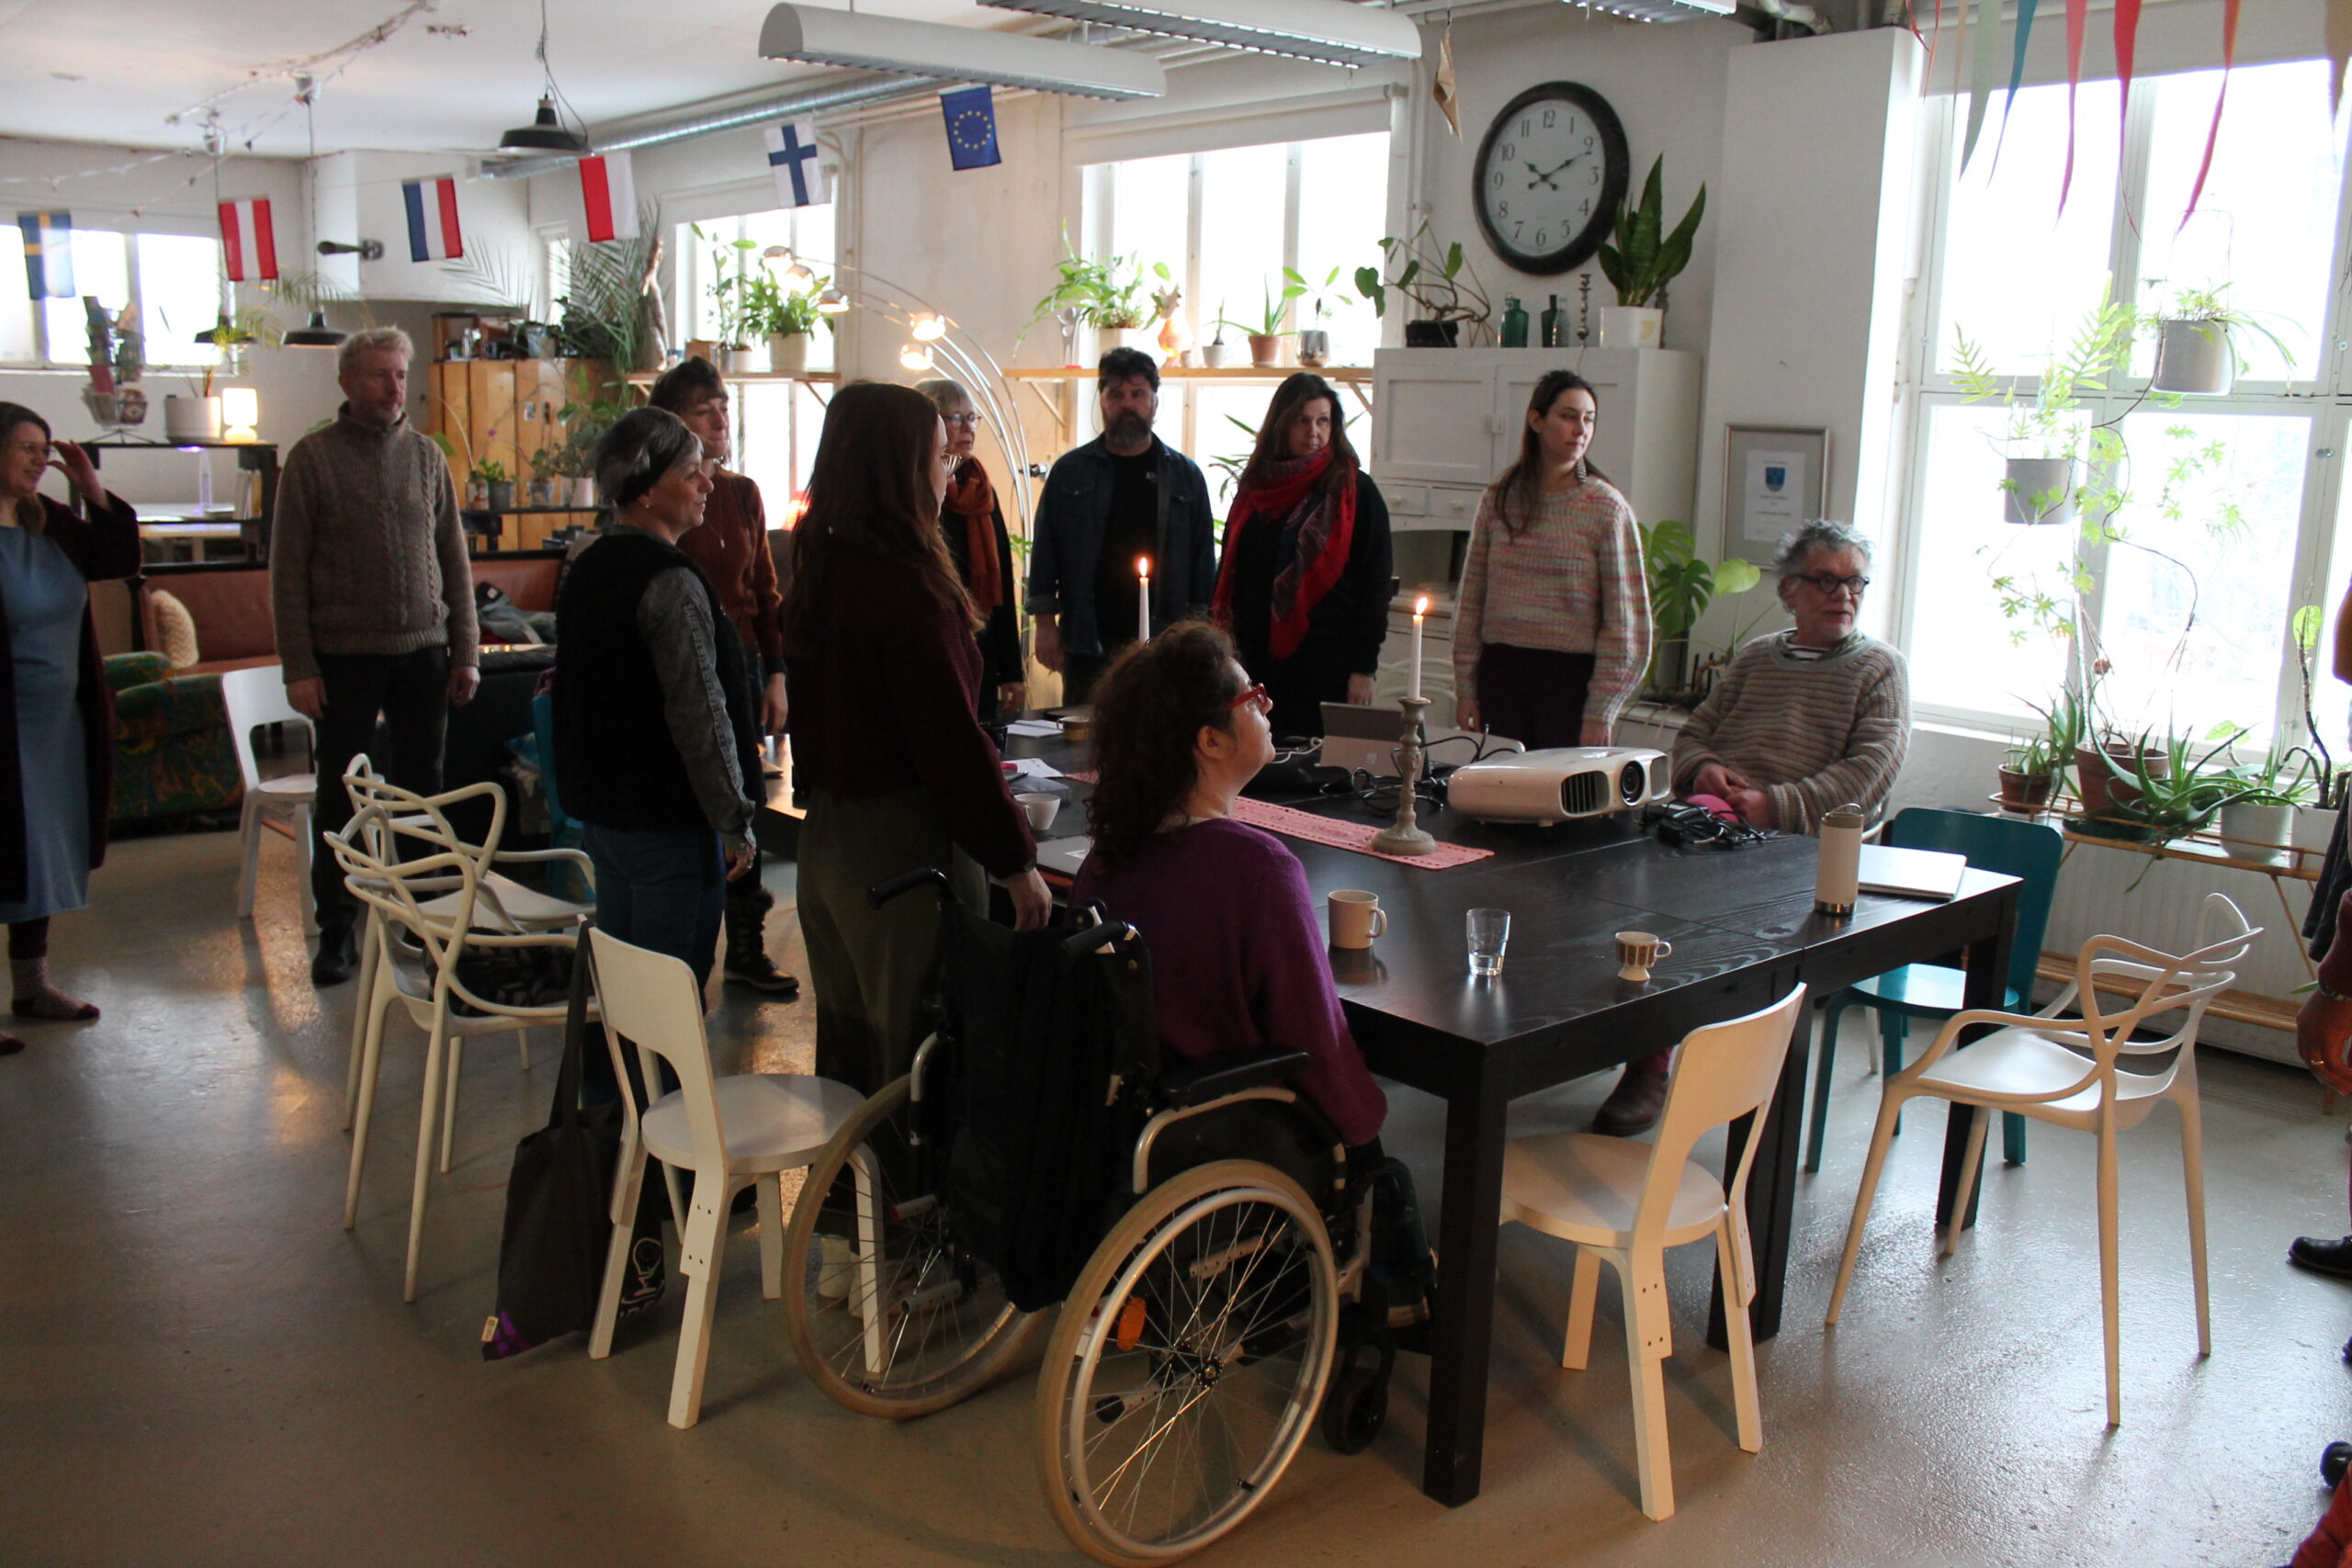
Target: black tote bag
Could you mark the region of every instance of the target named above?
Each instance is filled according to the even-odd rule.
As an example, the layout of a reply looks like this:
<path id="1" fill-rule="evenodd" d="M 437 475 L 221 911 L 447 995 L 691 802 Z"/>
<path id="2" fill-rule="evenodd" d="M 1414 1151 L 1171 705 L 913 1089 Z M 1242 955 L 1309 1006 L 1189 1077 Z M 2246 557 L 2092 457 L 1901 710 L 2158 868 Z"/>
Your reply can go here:
<path id="1" fill-rule="evenodd" d="M 623 1112 L 618 1103 L 584 1110 L 577 1105 L 593 978 L 586 923 L 582 923 L 571 969 L 561 1063 L 548 1123 L 518 1143 L 508 1186 L 498 1269 L 496 1308 L 482 1329 L 482 1358 L 503 1359 L 571 1332 L 592 1328 L 612 1232 L 609 1210 L 619 1158 Z M 661 1168 L 650 1162 L 636 1219 L 629 1273 L 624 1283 L 622 1314 L 633 1315 L 659 1299 L 663 1284 L 660 1209 L 649 1201 L 661 1190 Z"/>

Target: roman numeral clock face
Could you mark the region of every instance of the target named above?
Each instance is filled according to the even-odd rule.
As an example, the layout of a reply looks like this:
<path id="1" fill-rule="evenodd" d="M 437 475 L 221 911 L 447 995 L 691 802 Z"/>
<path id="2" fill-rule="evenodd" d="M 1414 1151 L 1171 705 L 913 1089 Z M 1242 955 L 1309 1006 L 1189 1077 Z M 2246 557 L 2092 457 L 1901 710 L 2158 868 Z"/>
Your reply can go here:
<path id="1" fill-rule="evenodd" d="M 1627 189 L 1629 164 L 1623 129 L 1613 110 L 1599 94 L 1578 84 L 1563 82 L 1540 85 L 1519 95 L 1492 123 L 1481 144 L 1475 167 L 1476 215 L 1489 244 L 1505 262 L 1519 271 L 1545 276 L 1568 272 L 1589 259 L 1611 228 Z"/>

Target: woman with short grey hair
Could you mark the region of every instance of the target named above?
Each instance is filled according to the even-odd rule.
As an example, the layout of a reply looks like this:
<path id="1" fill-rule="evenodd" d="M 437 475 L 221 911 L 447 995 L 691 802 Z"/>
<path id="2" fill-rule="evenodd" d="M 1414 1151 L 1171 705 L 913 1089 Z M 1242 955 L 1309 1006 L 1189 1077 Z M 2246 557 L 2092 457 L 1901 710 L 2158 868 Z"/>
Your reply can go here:
<path id="1" fill-rule="evenodd" d="M 946 435 L 945 459 L 951 466 L 939 519 L 944 540 L 960 579 L 985 623 L 974 635 L 983 662 L 977 703 L 982 723 L 993 725 L 1019 713 L 1025 700 L 1025 668 L 1021 642 L 1010 536 L 989 479 L 975 454 L 979 416 L 966 387 L 951 378 L 921 380 L 914 389 L 931 400 L 939 412 Z"/>
<path id="2" fill-rule="evenodd" d="M 1906 670 L 1900 653 L 1856 627 L 1871 554 L 1871 539 L 1845 524 L 1815 519 L 1783 538 L 1774 561 L 1780 596 L 1794 618 L 1794 627 L 1757 637 L 1739 649 L 1674 742 L 1671 771 L 1678 793 L 1721 802 L 1749 825 L 1812 835 L 1824 814 L 1845 803 L 1857 803 L 1871 818 L 1881 813 L 1905 757 L 1910 725 Z M 1663 1105 L 1670 1052 L 1630 1064 L 1595 1123 L 1597 1131 L 1628 1136 L 1649 1126 Z"/>

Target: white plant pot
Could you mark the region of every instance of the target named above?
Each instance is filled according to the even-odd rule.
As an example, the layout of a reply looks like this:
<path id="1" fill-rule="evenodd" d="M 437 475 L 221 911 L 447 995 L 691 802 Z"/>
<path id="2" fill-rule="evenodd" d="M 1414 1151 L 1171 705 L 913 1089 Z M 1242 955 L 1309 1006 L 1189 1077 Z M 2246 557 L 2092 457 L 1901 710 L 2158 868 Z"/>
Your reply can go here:
<path id="1" fill-rule="evenodd" d="M 808 333 L 771 334 L 767 340 L 768 368 L 775 373 L 797 376 L 805 372 L 808 341 Z"/>
<path id="2" fill-rule="evenodd" d="M 592 476 L 581 476 L 572 478 L 570 484 L 570 503 L 573 508 L 582 510 L 594 510 L 598 504 L 595 490 L 595 482 Z"/>
<path id="3" fill-rule="evenodd" d="M 1213 369 L 1221 368 L 1226 365 L 1230 346 L 1220 340 L 1201 345 L 1200 352 L 1204 367 Z"/>
<path id="4" fill-rule="evenodd" d="M 2290 840 L 2293 848 L 2324 855 L 2332 839 L 2338 813 L 2333 810 L 2309 807 L 2299 807 L 2294 809 L 2294 818 Z"/>
<path id="5" fill-rule="evenodd" d="M 219 397 L 185 397 L 169 394 L 165 399 L 165 431 L 168 437 L 180 440 L 219 440 L 222 430 L 221 401 Z"/>
<path id="6" fill-rule="evenodd" d="M 2294 827 L 2293 818 L 2296 808 L 2290 806 L 2256 804 L 2241 802 L 2224 806 L 2220 812 L 2220 831 L 2225 839 L 2246 841 L 2223 846 L 2235 858 L 2278 862 L 2285 861 Z"/>
<path id="7" fill-rule="evenodd" d="M 726 363 L 724 368 L 728 374 L 739 376 L 761 373 L 767 368 L 765 351 L 730 346 L 723 351 Z"/>
<path id="8" fill-rule="evenodd" d="M 2154 390 L 2177 394 L 2217 395 L 2228 393 L 2233 386 L 2234 367 L 2224 325 L 2210 321 L 2174 319 L 2162 321 L 2152 385 Z"/>
<path id="9" fill-rule="evenodd" d="M 1657 348 L 1662 346 L 1664 310 L 1652 307 L 1605 306 L 1598 310 L 1600 346 L 1606 348 Z"/>
<path id="10" fill-rule="evenodd" d="M 2007 459 L 2002 494 L 2005 522 L 2020 525 L 2059 524 L 2072 520 L 2076 510 L 2072 458 L 2013 457 Z"/>

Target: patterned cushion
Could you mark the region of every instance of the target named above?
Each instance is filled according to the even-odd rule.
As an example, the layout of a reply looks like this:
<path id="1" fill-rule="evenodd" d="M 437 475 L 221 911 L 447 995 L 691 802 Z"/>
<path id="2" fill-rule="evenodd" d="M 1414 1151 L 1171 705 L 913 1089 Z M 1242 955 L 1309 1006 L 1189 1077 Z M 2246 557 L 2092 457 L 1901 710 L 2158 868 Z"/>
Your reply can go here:
<path id="1" fill-rule="evenodd" d="M 185 604 L 170 592 L 156 588 L 150 591 L 149 601 L 161 649 L 175 670 L 187 669 L 201 661 L 195 621 Z"/>

